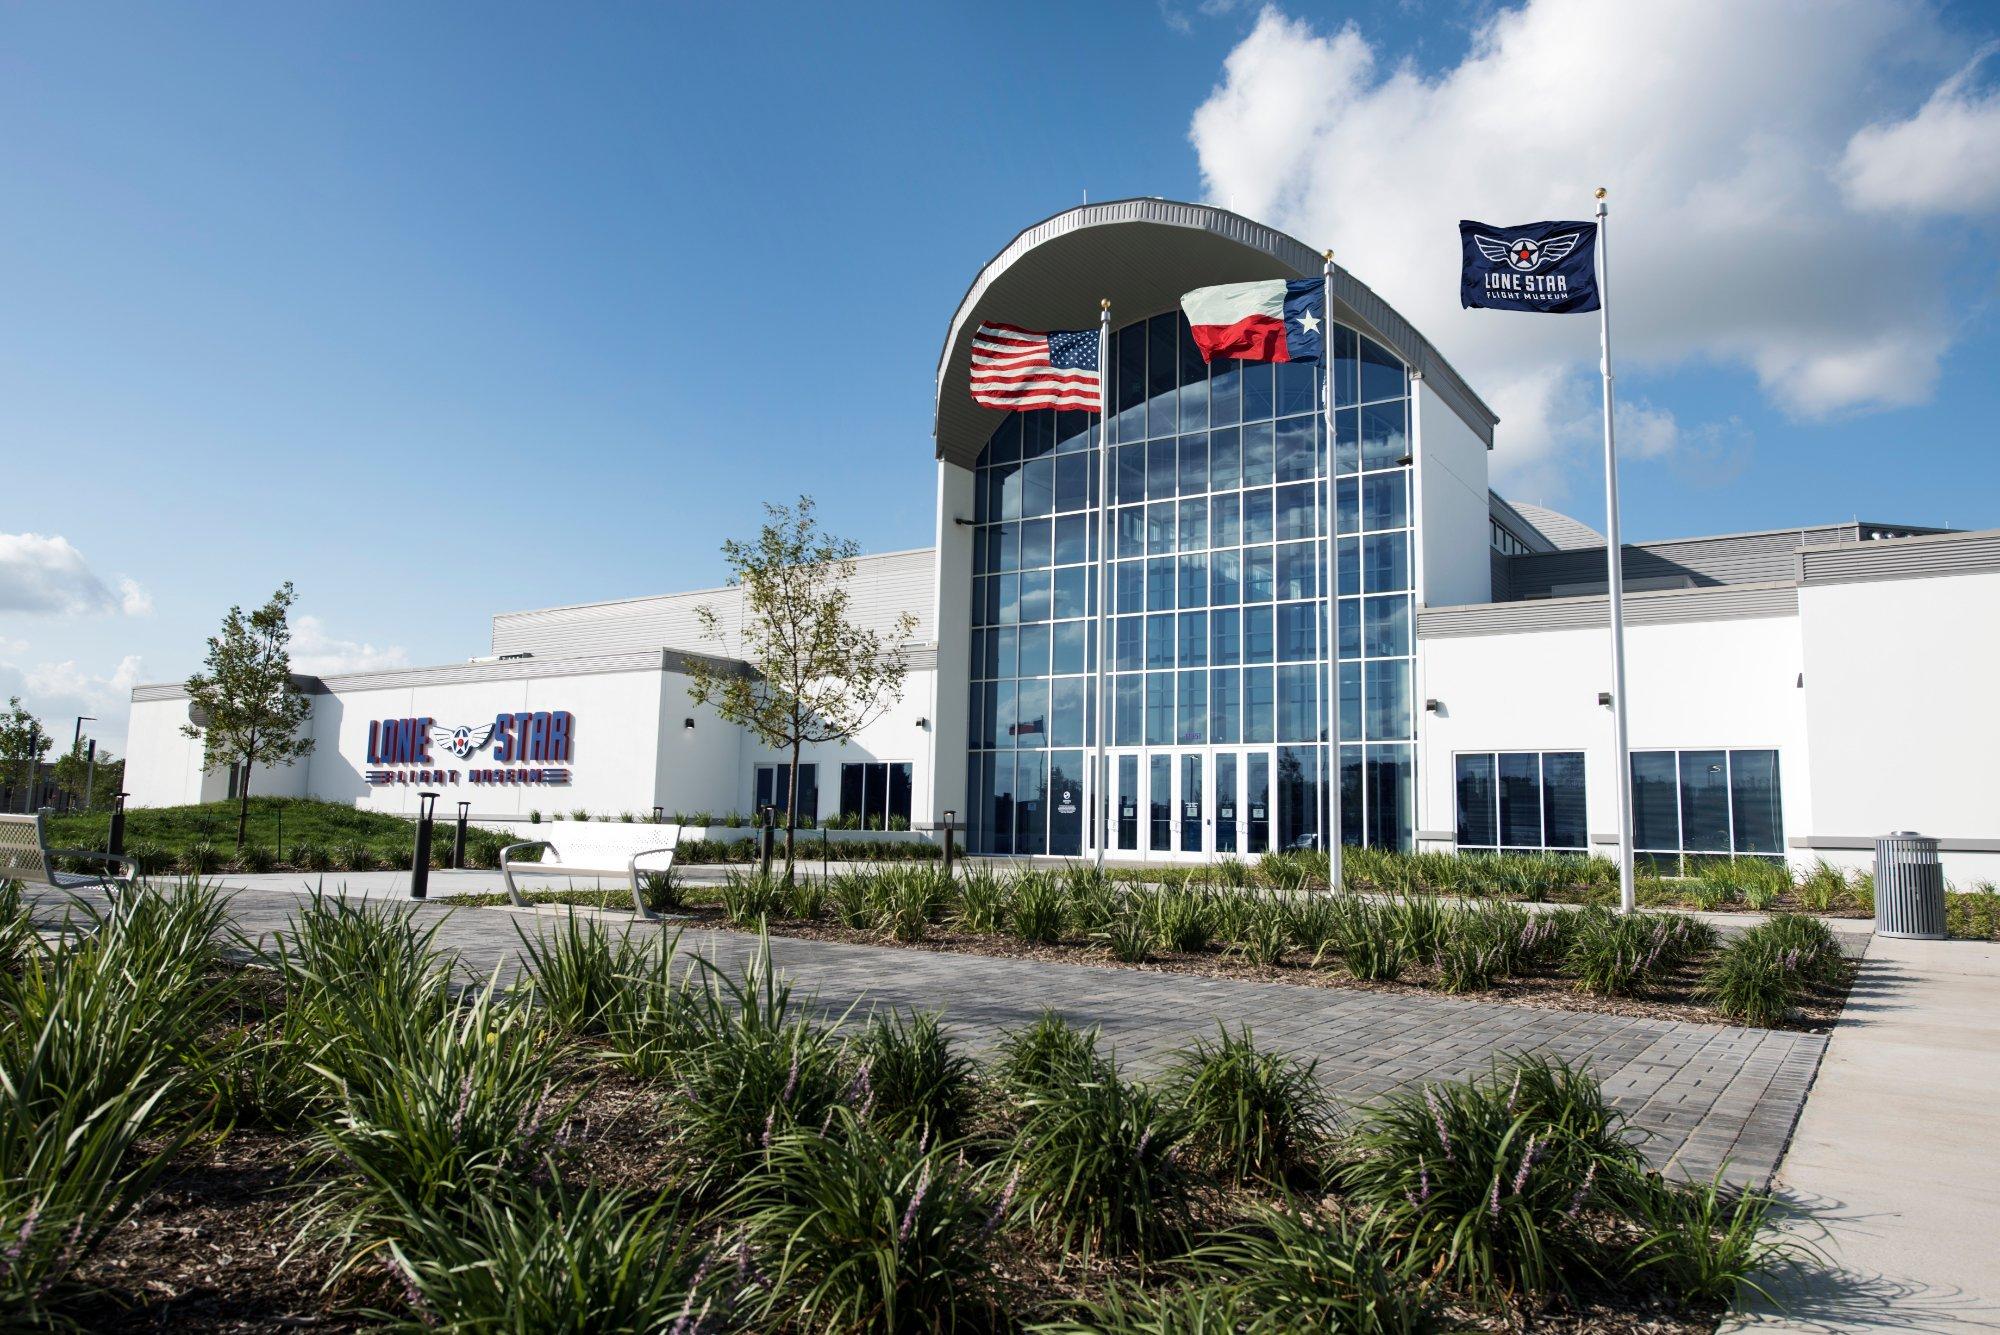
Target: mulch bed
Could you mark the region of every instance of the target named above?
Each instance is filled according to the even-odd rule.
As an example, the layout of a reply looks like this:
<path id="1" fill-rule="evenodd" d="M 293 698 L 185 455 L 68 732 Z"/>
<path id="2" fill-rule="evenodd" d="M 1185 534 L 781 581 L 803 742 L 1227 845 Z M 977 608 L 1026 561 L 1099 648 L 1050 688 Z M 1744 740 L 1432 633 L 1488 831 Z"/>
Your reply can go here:
<path id="1" fill-rule="evenodd" d="M 767 924 L 771 936 L 1183 975 L 1321 988 L 1426 993 L 1546 1009 L 1714 1024 L 1731 1023 L 1695 997 L 1703 966 L 1696 960 L 1652 980 L 1637 996 L 1601 997 L 1577 990 L 1572 980 L 1545 969 L 1510 978 L 1484 990 L 1446 995 L 1434 986 L 1436 971 L 1427 964 L 1410 964 L 1394 982 L 1354 980 L 1337 963 L 1314 967 L 1303 953 L 1277 965 L 1259 965 L 1224 951 L 1193 954 L 1161 953 L 1143 965 L 1118 962 L 1105 949 L 1083 942 L 1036 946 L 1005 935 L 968 933 L 937 925 L 922 941 L 901 942 L 879 931 L 850 929 L 828 921 L 777 920 Z M 1793 1016 L 1777 1028 L 1814 1033 L 1827 1033 L 1839 1017 L 1858 967 L 1850 961 L 1839 984 L 1813 988 Z M 690 905 L 669 924 L 704 930 L 736 931 L 718 906 Z"/>
<path id="2" fill-rule="evenodd" d="M 314 1189 L 308 1139 L 302 1134 L 240 1129 L 184 1147 L 143 1208 L 119 1225 L 74 1276 L 105 1291 L 65 1309 L 84 1329 L 107 1332 L 352 1332 L 378 1325 L 358 1314 L 361 1309 L 397 1310 L 399 1297 L 379 1271 L 353 1275 L 329 1289 L 330 1260 L 316 1251 L 295 1249 L 299 1209 Z M 562 1137 L 569 1172 L 607 1186 L 657 1191 L 681 1172 L 663 1124 L 666 1087 L 578 1061 L 571 1074 L 593 1084 Z M 1444 1313 L 1446 1329 L 1579 1335 L 1649 1332 L 1653 1335 L 1709 1335 L 1721 1312 L 1676 1310 L 1644 1293 L 1585 1293 L 1570 1303 L 1532 1312 L 1450 1307 Z M 994 1249 L 995 1288 L 1022 1321 L 1050 1319 L 1069 1301 L 1101 1295 L 1107 1280 L 1139 1281 L 1149 1273 L 1132 1257 L 1073 1257 L 1024 1235 Z M 1224 1227 L 1244 1216 L 1258 1193 L 1211 1183 L 1196 1188 L 1188 1204 L 1188 1222 L 1196 1231 Z M 1340 1209 L 1330 1196 L 1318 1204 Z"/>

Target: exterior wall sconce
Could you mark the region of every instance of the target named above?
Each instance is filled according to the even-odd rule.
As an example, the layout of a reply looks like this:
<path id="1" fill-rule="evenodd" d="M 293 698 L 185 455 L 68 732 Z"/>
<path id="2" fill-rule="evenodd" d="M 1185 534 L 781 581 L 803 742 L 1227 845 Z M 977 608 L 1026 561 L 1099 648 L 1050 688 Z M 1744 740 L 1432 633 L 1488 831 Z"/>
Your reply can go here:
<path id="1" fill-rule="evenodd" d="M 691 717 L 684 717 L 683 724 L 684 731 L 692 731 L 695 727 L 695 720 Z"/>
<path id="2" fill-rule="evenodd" d="M 1427 712 L 1437 713 L 1441 708 L 1441 701 L 1435 698 L 1426 698 L 1424 707 Z"/>
<path id="3" fill-rule="evenodd" d="M 916 721 L 916 726 L 921 730 L 927 729 L 929 725 L 929 721 L 927 717 L 919 717 Z"/>
<path id="4" fill-rule="evenodd" d="M 1612 692 L 1604 691 L 1598 692 L 1597 701 L 1600 706 L 1608 708 L 1612 706 L 1613 700 Z"/>

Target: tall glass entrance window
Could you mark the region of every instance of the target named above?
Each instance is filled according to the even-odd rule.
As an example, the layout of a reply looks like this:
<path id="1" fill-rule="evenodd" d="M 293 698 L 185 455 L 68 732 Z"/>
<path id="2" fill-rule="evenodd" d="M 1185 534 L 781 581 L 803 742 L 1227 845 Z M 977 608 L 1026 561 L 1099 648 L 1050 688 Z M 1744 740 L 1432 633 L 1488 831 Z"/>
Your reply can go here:
<path id="1" fill-rule="evenodd" d="M 1327 795 L 1338 789 L 1346 841 L 1409 847 L 1414 826 L 1412 512 L 1407 376 L 1401 359 L 1348 327 L 1334 327 L 1329 366 L 1203 362 L 1178 311 L 1118 329 L 1113 337 L 1108 457 L 1093 414 L 1041 412 L 1009 415 L 983 449 L 976 475 L 969 728 L 969 835 L 974 851 L 1084 855 L 1100 835 L 1085 821 L 1054 823 L 1046 801 L 1023 805 L 1024 786 L 1046 784 L 1051 753 L 1072 747 L 1084 774 L 1097 741 L 1093 672 L 1103 631 L 1105 742 L 1114 771 L 1112 852 L 1148 853 L 1155 823 L 1174 854 L 1210 856 L 1325 844 L 1332 822 Z M 1340 719 L 1331 719 L 1323 685 L 1328 662 L 1339 663 Z M 1329 466 L 1339 575 L 1327 572 Z M 1327 441 L 1322 397 L 1330 381 L 1335 406 L 1333 440 Z M 1223 801 L 1232 800 L 1236 829 L 1218 834 Z M 1224 751 L 1241 753 L 1235 770 L 1214 768 Z M 1252 803 L 1253 778 L 1271 789 Z"/>

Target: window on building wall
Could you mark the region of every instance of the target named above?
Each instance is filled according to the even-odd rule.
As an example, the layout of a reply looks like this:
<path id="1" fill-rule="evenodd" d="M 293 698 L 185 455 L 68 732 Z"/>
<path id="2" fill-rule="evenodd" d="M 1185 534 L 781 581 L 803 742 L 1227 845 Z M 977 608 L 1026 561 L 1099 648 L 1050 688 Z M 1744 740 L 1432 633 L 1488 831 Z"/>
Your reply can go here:
<path id="1" fill-rule="evenodd" d="M 862 829 L 909 829 L 911 816 L 912 762 L 850 762 L 840 765 L 840 818 L 843 825 Z"/>
<path id="2" fill-rule="evenodd" d="M 1481 752 L 1456 755 L 1456 841 L 1461 852 L 1492 852 L 1518 850 L 1582 851 L 1587 844 L 1584 755 L 1580 752 Z"/>
<path id="3" fill-rule="evenodd" d="M 1634 752 L 1631 758 L 1636 856 L 1666 875 L 1683 874 L 1691 862 L 1708 857 L 1783 857 L 1783 830 L 1778 751 L 1769 749 L 1713 749 Z"/>
<path id="4" fill-rule="evenodd" d="M 790 798 L 790 766 L 783 764 L 760 764 L 755 767 L 756 808 L 772 807 L 781 814 L 787 811 Z M 799 769 L 798 796 L 800 820 L 804 822 L 816 821 L 818 811 L 817 764 L 800 764 Z"/>

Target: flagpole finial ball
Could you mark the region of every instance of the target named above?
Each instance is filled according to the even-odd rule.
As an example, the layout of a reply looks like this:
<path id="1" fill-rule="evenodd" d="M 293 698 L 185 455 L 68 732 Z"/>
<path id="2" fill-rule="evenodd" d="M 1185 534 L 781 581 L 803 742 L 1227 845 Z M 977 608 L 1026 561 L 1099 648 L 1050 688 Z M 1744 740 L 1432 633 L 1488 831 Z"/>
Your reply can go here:
<path id="1" fill-rule="evenodd" d="M 1109 298 L 1101 299 L 1100 308 L 1103 311 L 1109 311 L 1111 304 Z"/>
<path id="2" fill-rule="evenodd" d="M 1603 187 L 1599 187 L 1595 190 L 1594 197 L 1599 200 L 1605 199 L 1607 195 L 1607 190 Z"/>
<path id="3" fill-rule="evenodd" d="M 1330 247 L 1323 252 L 1324 258 L 1326 261 L 1331 262 L 1334 256 L 1334 252 Z"/>

